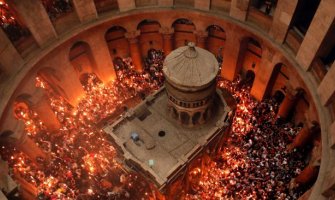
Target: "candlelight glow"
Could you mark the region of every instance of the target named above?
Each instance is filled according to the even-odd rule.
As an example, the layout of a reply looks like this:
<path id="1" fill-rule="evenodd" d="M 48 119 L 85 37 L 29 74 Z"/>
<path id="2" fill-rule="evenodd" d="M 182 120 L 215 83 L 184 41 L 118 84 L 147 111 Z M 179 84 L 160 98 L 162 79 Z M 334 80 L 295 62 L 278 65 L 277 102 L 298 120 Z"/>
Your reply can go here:
<path id="1" fill-rule="evenodd" d="M 9 166 L 13 169 L 13 178 L 18 179 L 23 179 L 37 188 L 38 199 L 158 199 L 149 185 L 139 175 L 129 172 L 120 163 L 115 149 L 108 140 L 108 136 L 96 125 L 105 120 L 114 113 L 122 113 L 125 107 L 130 107 L 139 103 L 140 99 L 161 87 L 164 81 L 162 71 L 163 53 L 157 50 L 154 59 L 146 61 L 146 69 L 140 73 L 136 72 L 129 58 L 123 59 L 120 65 L 115 65 L 118 79 L 104 85 L 95 74 L 89 74 L 86 85 L 83 85 L 86 93 L 77 107 L 73 107 L 62 97 L 56 94 L 47 82 L 40 77 L 36 77 L 36 86 L 44 89 L 48 96 L 53 110 L 62 126 L 58 131 L 50 133 L 37 114 L 27 107 L 21 106 L 15 110 L 15 115 L 25 123 L 25 130 L 29 137 L 33 139 L 38 147 L 46 154 L 46 158 L 41 158 L 34 162 L 24 154 L 11 145 L 2 146 L 1 151 L 2 158 L 9 162 Z M 206 171 L 196 168 L 189 175 L 192 182 L 191 191 L 185 195 L 185 199 L 199 200 L 197 199 L 296 199 L 301 195 L 302 190 L 288 188 L 289 181 L 298 174 L 305 165 L 303 152 L 295 151 L 291 153 L 286 151 L 286 145 L 290 143 L 289 134 L 296 134 L 299 129 L 290 124 L 279 126 L 272 124 L 278 104 L 272 100 L 257 103 L 250 95 L 250 86 L 242 84 L 240 78 L 233 82 L 222 80 L 219 76 L 218 87 L 227 89 L 232 93 L 238 104 L 231 131 L 227 143 L 219 154 L 214 157 Z"/>

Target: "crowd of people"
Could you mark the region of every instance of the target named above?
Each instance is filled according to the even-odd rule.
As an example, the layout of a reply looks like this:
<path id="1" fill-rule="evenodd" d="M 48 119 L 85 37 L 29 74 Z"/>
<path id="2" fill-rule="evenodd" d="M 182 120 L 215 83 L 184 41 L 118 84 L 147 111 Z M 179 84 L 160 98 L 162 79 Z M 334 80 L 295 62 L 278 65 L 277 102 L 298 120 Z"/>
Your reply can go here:
<path id="1" fill-rule="evenodd" d="M 233 120 L 232 127 L 227 143 L 220 154 L 214 159 L 206 174 L 199 182 L 196 194 L 189 194 L 186 199 L 199 200 L 214 199 L 262 199 L 273 199 L 286 200 L 297 199 L 304 192 L 303 187 L 290 188 L 289 184 L 292 178 L 296 177 L 307 164 L 305 159 L 308 149 L 296 149 L 291 152 L 287 151 L 287 145 L 291 143 L 293 139 L 299 131 L 300 127 L 295 127 L 291 122 L 279 124 L 275 122 L 275 114 L 278 108 L 278 102 L 274 99 L 270 99 L 260 102 L 255 101 L 250 94 L 250 86 L 238 79 L 234 83 L 219 79 L 218 83 L 218 87 L 226 88 L 232 93 L 237 103 L 237 109 Z"/>
<path id="2" fill-rule="evenodd" d="M 18 41 L 21 38 L 30 35 L 30 33 L 27 28 L 24 27 L 18 22 L 13 13 L 10 9 L 7 3 L 3 0 L 1 1 L 0 2 L 1 15 L 0 18 L 0 24 L 7 36 L 12 42 Z"/>
<path id="3" fill-rule="evenodd" d="M 153 191 L 145 180 L 138 175 L 130 172 L 119 163 L 116 151 L 109 141 L 108 135 L 96 126 L 99 121 L 115 113 L 117 109 L 125 106 L 125 101 L 137 97 L 143 98 L 150 93 L 162 86 L 164 79 L 162 68 L 164 57 L 163 52 L 150 49 L 143 72 L 136 72 L 130 58 L 119 59 L 114 62 L 118 79 L 104 85 L 95 74 L 88 74 L 83 86 L 87 94 L 75 109 L 64 99 L 55 93 L 45 80 L 38 77 L 36 86 L 44 88 L 50 99 L 51 106 L 62 126 L 59 131 L 49 132 L 36 113 L 23 107 L 16 111 L 16 115 L 26 123 L 26 132 L 46 154 L 45 158 L 40 158 L 35 162 L 19 151 L 10 143 L 3 145 L 0 151 L 1 157 L 8 162 L 11 169 L 11 175 L 15 178 L 19 177 L 36 187 L 38 199 L 44 200 L 67 199 L 154 199 Z M 249 92 L 250 87 L 238 79 L 232 83 L 219 78 L 218 87 L 225 88 L 232 93 L 238 105 L 229 138 L 222 152 L 213 159 L 208 175 L 202 177 L 196 187 L 196 192 L 186 195 L 186 199 L 296 199 L 304 191 L 297 189 L 293 190 L 289 189 L 288 184 L 291 179 L 299 174 L 306 164 L 304 160 L 305 153 L 298 150 L 291 152 L 286 151 L 286 147 L 298 132 L 299 128 L 290 123 L 279 125 L 273 122 L 278 105 L 274 99 L 261 102 L 254 101 Z"/>
<path id="4" fill-rule="evenodd" d="M 69 12 L 73 10 L 73 7 L 70 1 L 71 0 L 43 0 L 42 2 L 44 6 L 46 9 L 47 13 L 51 20 L 55 20 L 56 19 L 61 15 L 65 13 Z"/>

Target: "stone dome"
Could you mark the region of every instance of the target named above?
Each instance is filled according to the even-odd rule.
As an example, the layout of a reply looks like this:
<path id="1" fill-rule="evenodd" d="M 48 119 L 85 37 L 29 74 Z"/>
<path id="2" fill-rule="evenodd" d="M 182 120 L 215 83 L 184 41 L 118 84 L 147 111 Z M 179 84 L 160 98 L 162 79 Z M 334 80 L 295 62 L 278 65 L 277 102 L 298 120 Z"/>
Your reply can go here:
<path id="1" fill-rule="evenodd" d="M 204 49 L 195 46 L 195 45 L 192 41 L 186 46 L 181 47 L 171 52 L 166 58 L 164 62 L 163 72 L 167 80 L 172 84 L 178 87 L 179 86 L 189 88 L 200 88 L 205 87 L 215 78 L 217 74 L 219 69 L 219 65 L 217 60 L 214 55 L 210 52 Z"/>

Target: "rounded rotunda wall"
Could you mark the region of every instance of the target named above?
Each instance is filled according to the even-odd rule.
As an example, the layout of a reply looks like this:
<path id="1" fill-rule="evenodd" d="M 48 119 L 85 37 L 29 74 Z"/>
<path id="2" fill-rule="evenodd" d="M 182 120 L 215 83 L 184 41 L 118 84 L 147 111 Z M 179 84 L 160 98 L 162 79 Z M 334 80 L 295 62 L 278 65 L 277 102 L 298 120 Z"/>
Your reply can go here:
<path id="1" fill-rule="evenodd" d="M 182 16 L 191 18 L 197 29 L 203 29 L 206 24 L 211 24 L 213 19 L 220 19 L 215 21 L 221 26 L 224 27 L 227 35 L 227 40 L 234 38 L 250 37 L 257 38 L 262 44 L 262 46 L 269 46 L 272 51 L 278 52 L 284 57 L 277 60 L 294 68 L 295 73 L 300 75 L 300 80 L 292 80 L 292 85 L 303 85 L 303 88 L 308 92 L 308 96 L 311 101 L 311 107 L 315 107 L 309 114 L 316 110 L 318 111 L 314 117 L 317 118 L 319 117 L 323 135 L 322 139 L 324 148 L 320 174 L 313 191 L 311 198 L 321 195 L 316 191 L 321 188 L 321 184 L 326 175 L 326 169 L 332 161 L 331 150 L 327 150 L 328 146 L 328 127 L 330 123 L 329 111 L 321 105 L 312 76 L 304 71 L 298 64 L 293 56 L 290 54 L 278 44 L 273 42 L 268 35 L 241 22 L 234 21 L 225 16 L 219 16 L 213 13 L 196 11 L 190 11 L 186 13 L 177 9 L 172 11 L 164 10 L 163 12 L 172 14 L 163 16 L 170 16 L 165 19 L 161 17 L 159 12 L 154 12 L 145 9 L 141 10 L 128 12 L 115 16 L 111 19 L 103 18 L 91 23 L 83 25 L 72 32 L 62 35 L 58 41 L 54 41 L 51 45 L 34 53 L 36 54 L 25 61 L 25 63 L 17 70 L 21 73 L 13 73 L 10 79 L 5 82 L 11 86 L 6 86 L 4 97 L 1 101 L 2 120 L 9 112 L 3 112 L 6 105 L 11 106 L 13 99 L 21 93 L 26 91 L 33 86 L 25 84 L 32 81 L 28 79 L 34 79 L 39 67 L 54 65 L 57 71 L 61 69 L 58 67 L 59 61 L 68 58 L 61 55 L 59 50 L 68 50 L 74 41 L 81 40 L 92 42 L 91 37 L 88 33 L 90 28 L 98 28 L 95 34 L 102 38 L 108 27 L 114 24 L 119 24 L 131 30 L 136 30 L 134 25 L 143 19 L 148 18 L 154 18 L 161 22 L 161 26 L 170 24 L 175 19 Z M 137 20 L 129 20 L 133 23 L 125 23 L 135 15 Z M 53 61 L 47 60 L 48 57 L 54 57 Z M 67 64 L 62 67 L 72 67 Z M 99 46 L 100 42 L 94 45 Z M 83 30 L 88 32 L 83 32 Z"/>

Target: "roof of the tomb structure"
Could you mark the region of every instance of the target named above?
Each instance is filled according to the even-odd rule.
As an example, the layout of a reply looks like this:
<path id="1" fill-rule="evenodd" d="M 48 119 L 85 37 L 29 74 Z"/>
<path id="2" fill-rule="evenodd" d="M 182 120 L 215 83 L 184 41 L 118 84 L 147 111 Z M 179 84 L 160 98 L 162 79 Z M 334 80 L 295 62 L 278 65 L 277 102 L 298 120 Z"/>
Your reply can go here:
<path id="1" fill-rule="evenodd" d="M 171 52 L 165 59 L 164 64 L 163 71 L 167 80 L 177 86 L 195 88 L 199 87 L 203 87 L 207 85 L 213 81 L 218 73 L 219 67 L 218 61 L 212 53 L 204 49 L 195 46 L 195 45 L 192 41 L 186 46 L 181 47 Z"/>

